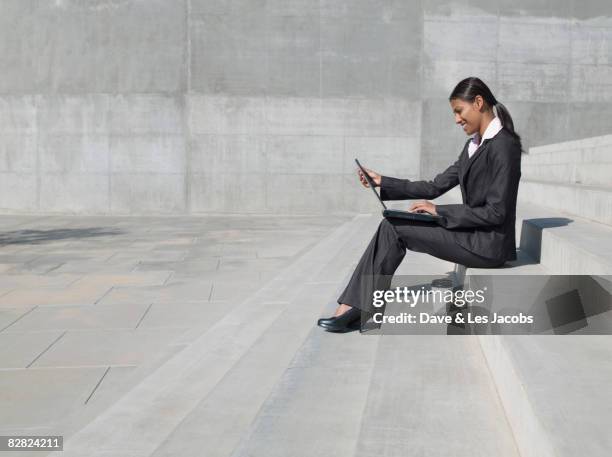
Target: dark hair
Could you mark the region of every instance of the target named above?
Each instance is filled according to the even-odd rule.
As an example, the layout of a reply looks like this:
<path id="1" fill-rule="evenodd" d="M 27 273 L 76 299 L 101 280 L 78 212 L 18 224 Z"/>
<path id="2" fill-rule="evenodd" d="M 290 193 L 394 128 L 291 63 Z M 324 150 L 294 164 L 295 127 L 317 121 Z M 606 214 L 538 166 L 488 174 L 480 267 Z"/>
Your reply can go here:
<path id="1" fill-rule="evenodd" d="M 521 142 L 520 136 L 515 132 L 512 118 L 508 110 L 504 105 L 497 101 L 490 89 L 482 80 L 476 77 L 468 77 L 458 83 L 450 95 L 449 100 L 458 99 L 473 102 L 477 95 L 480 95 L 484 100 L 486 104 L 495 109 L 503 127 L 516 139 Z"/>

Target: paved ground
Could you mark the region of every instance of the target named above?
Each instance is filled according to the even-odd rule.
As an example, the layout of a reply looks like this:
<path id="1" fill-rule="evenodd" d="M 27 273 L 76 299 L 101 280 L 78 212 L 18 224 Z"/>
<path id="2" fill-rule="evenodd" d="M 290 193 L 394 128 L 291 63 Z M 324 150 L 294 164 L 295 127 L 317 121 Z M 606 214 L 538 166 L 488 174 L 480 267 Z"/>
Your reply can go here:
<path id="1" fill-rule="evenodd" d="M 80 416 L 112 402 L 155 367 L 190 342 L 319 240 L 348 219 L 342 216 L 281 218 L 224 216 L 196 217 L 52 217 L 1 216 L 0 226 L 0 434 L 42 434 L 61 429 L 71 416 Z"/>
<path id="2" fill-rule="evenodd" d="M 66 437 L 65 457 L 276 456 L 338 455 L 343 456 L 404 455 L 409 448 L 415 455 L 500 456 L 516 457 L 515 444 L 477 341 L 440 336 L 406 337 L 328 333 L 315 326 L 316 319 L 333 311 L 335 300 L 379 223 L 380 214 L 345 217 L 204 217 L 166 218 L 0 217 L 0 434 L 60 434 Z M 454 265 L 420 253 L 408 253 L 397 273 L 445 276 Z M 470 417 L 470 432 L 447 424 L 459 424 Z M 8 457 L 38 456 L 46 453 L 6 453 Z M 445 439 L 438 439 L 438 430 L 444 430 Z"/>

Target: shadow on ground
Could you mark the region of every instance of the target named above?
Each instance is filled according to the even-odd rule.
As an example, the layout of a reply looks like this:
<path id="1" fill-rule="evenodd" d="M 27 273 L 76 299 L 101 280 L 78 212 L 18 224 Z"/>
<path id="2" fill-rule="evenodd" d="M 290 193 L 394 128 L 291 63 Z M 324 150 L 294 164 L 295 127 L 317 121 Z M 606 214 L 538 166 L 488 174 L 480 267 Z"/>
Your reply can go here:
<path id="1" fill-rule="evenodd" d="M 22 230 L 12 231 L 4 233 L 0 233 L 0 246 L 20 244 L 40 244 L 51 241 L 70 239 L 78 239 L 120 235 L 125 233 L 123 230 L 111 228 L 97 228 L 66 229 L 32 230 Z"/>

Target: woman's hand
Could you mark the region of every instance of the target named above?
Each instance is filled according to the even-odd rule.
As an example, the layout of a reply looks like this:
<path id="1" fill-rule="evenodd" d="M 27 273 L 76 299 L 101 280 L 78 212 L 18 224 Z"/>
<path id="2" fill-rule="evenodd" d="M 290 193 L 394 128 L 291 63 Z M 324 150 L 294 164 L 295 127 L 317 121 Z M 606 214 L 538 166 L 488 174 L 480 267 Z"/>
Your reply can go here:
<path id="1" fill-rule="evenodd" d="M 418 202 L 412 205 L 409 211 L 412 212 L 422 213 L 424 212 L 428 213 L 432 215 L 437 215 L 436 206 L 432 202 L 426 201 L 421 201 L 423 202 Z"/>
<path id="2" fill-rule="evenodd" d="M 369 169 L 365 168 L 364 168 L 376 186 L 380 186 L 381 182 L 381 175 Z M 369 185 L 361 169 L 357 169 L 359 179 L 364 187 L 369 187 Z"/>

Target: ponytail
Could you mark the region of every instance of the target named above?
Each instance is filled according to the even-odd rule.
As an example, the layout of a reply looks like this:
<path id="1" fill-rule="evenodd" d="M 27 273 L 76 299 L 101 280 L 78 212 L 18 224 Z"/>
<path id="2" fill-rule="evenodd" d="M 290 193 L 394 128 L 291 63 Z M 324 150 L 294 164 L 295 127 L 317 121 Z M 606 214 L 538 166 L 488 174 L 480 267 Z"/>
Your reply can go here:
<path id="1" fill-rule="evenodd" d="M 521 145 L 521 138 L 515 130 L 512 118 L 508 110 L 504 105 L 497 101 L 490 89 L 483 81 L 476 77 L 469 77 L 459 82 L 450 95 L 449 100 L 456 99 L 461 99 L 466 101 L 473 102 L 477 95 L 480 95 L 488 106 L 490 106 L 500 121 L 504 129 L 507 130 Z"/>
<path id="2" fill-rule="evenodd" d="M 521 140 L 520 136 L 515 132 L 513 120 L 509 112 L 505 106 L 501 103 L 495 100 L 495 105 L 494 103 L 493 108 L 503 127 L 516 139 L 520 142 Z"/>

